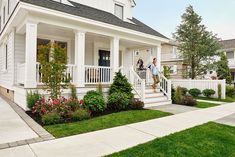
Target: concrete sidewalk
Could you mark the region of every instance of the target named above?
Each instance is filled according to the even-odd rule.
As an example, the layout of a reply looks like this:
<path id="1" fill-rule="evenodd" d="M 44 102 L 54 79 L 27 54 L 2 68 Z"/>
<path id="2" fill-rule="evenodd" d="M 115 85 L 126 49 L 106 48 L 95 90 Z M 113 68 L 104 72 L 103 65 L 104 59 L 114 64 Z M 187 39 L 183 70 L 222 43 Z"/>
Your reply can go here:
<path id="1" fill-rule="evenodd" d="M 154 139 L 158 137 L 162 137 L 174 133 L 209 122 L 217 120 L 235 113 L 235 103 L 233 103 L 224 105 L 211 108 L 192 111 L 171 116 L 162 118 L 129 125 L 108 129 L 85 134 L 68 137 L 40 143 L 32 144 L 20 148 L 0 150 L 0 156 L 7 157 L 11 155 L 13 156 L 24 157 L 27 152 L 27 156 L 32 157 L 49 157 L 53 156 L 62 157 L 75 157 L 79 156 L 86 157 L 91 157 L 102 156 L 123 150 Z"/>
<path id="2" fill-rule="evenodd" d="M 9 104 L 0 97 L 0 144 L 13 142 L 22 140 L 35 138 L 39 136 L 25 123 L 17 113 L 13 110 Z"/>

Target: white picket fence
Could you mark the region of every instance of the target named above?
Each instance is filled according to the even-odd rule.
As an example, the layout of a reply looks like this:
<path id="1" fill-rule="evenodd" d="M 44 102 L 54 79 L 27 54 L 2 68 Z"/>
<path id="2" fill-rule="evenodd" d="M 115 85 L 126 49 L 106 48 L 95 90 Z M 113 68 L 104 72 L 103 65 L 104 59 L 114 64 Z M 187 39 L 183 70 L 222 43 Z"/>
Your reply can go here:
<path id="1" fill-rule="evenodd" d="M 226 81 L 224 80 L 187 80 L 182 79 L 180 80 L 172 80 L 172 84 L 174 88 L 178 87 L 178 86 L 186 88 L 189 90 L 193 88 L 197 88 L 201 90 L 202 92 L 205 89 L 212 89 L 217 93 L 212 97 L 217 98 L 218 98 L 218 85 L 221 84 L 221 95 L 222 99 L 225 99 L 226 97 Z"/>

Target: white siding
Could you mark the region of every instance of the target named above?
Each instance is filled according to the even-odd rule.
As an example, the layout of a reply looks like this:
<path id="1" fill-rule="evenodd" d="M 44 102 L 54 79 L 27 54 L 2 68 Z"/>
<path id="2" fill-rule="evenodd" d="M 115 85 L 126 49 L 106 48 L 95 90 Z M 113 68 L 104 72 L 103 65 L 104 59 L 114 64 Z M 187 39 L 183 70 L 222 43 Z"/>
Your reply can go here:
<path id="1" fill-rule="evenodd" d="M 25 61 L 25 35 L 21 35 L 17 34 L 15 36 L 15 56 L 14 54 L 15 60 L 15 78 L 14 82 L 16 82 L 17 74 L 17 64 L 22 63 L 26 62 Z"/>
<path id="2" fill-rule="evenodd" d="M 103 11 L 109 12 L 113 14 L 114 14 L 114 9 L 115 3 L 122 5 L 124 8 L 124 19 L 131 18 L 132 18 L 132 8 L 133 10 L 131 0 L 72 0 L 72 1 L 86 5 L 96 8 L 100 10 L 105 10 Z M 63 0 L 64 4 L 65 3 L 64 1 L 66 0 Z M 59 0 L 55 0 L 57 1 Z"/>
<path id="3" fill-rule="evenodd" d="M 7 63 L 7 70 L 3 70 L 5 66 L 5 44 L 3 44 L 1 45 L 0 58 L 0 70 L 1 68 L 0 77 L 0 85 L 6 88 L 7 88 L 11 89 L 14 82 L 13 76 L 14 70 L 13 65 L 14 67 L 14 62 L 13 64 L 14 58 L 14 31 L 12 31 L 7 38 L 6 43 L 8 48 Z"/>

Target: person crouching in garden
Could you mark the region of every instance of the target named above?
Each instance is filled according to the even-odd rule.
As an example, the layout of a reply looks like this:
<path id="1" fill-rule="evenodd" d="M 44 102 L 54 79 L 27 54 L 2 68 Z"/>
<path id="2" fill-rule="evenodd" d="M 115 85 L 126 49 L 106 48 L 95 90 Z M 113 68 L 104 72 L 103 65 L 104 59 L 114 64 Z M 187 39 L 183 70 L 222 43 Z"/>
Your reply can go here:
<path id="1" fill-rule="evenodd" d="M 157 60 L 158 59 L 154 58 L 152 63 L 149 67 L 150 71 L 151 69 L 152 77 L 154 82 L 152 86 L 153 89 L 156 89 L 157 86 L 160 81 L 159 78 L 159 70 L 157 66 Z"/>

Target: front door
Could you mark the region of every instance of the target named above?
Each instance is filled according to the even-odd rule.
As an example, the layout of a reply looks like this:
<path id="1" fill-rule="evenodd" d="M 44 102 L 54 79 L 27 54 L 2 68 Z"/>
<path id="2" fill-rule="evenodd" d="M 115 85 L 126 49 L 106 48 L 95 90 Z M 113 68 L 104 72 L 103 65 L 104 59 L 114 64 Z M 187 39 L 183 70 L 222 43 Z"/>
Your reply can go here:
<path id="1" fill-rule="evenodd" d="M 99 50 L 99 66 L 106 67 L 110 67 L 110 51 Z M 101 82 L 110 82 L 110 69 L 105 69 L 101 70 L 100 68 L 99 72 L 100 70 L 100 78 Z"/>
<path id="2" fill-rule="evenodd" d="M 104 66 L 109 67 L 110 65 L 110 51 L 99 50 L 99 66 Z"/>

